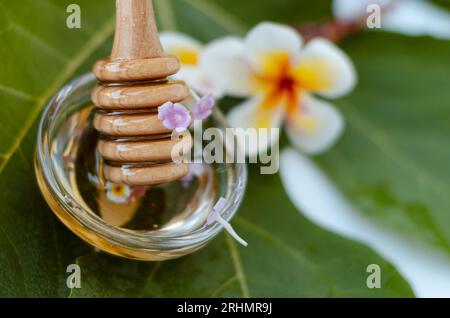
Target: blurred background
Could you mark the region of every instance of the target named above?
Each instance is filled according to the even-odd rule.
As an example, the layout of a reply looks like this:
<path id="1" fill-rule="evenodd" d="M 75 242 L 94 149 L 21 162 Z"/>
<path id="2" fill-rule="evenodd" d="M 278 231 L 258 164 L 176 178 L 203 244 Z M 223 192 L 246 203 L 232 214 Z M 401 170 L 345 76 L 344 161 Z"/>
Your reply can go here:
<path id="1" fill-rule="evenodd" d="M 249 183 L 244 203 L 231 223 L 250 245 L 242 248 L 223 233 L 201 251 L 174 261 L 147 263 L 121 259 L 98 252 L 77 238 L 56 219 L 44 201 L 35 182 L 33 162 L 38 117 L 48 99 L 62 86 L 75 77 L 89 71 L 95 61 L 110 54 L 114 29 L 114 0 L 76 0 L 81 9 L 81 28 L 70 29 L 66 26 L 67 8 L 74 1 L 58 0 L 34 0 L 12 1 L 0 0 L 0 59 L 0 273 L 0 295 L 32 297 L 412 297 L 450 297 L 450 155 L 450 92 L 447 88 L 450 71 L 450 2 L 445 0 L 425 1 L 417 0 L 377 1 L 335 0 L 156 0 L 155 4 L 160 30 L 183 32 L 204 43 L 226 35 L 244 36 L 253 26 L 263 21 L 280 22 L 292 27 L 306 39 L 322 36 L 334 41 L 353 61 L 358 75 L 358 84 L 350 94 L 333 102 L 343 114 L 345 125 L 343 134 L 334 146 L 321 155 L 309 156 L 291 146 L 285 135 L 281 136 L 280 173 L 273 175 L 260 175 L 258 165 L 249 165 Z M 66 285 L 68 264 L 79 264 L 82 271 L 81 288 L 69 290 Z M 367 29 L 367 6 L 376 2 L 382 9 L 381 28 Z M 377 264 L 381 270 L 381 288 L 368 288 L 366 281 L 370 264 Z M 239 100 L 225 95 L 218 104 L 225 111 L 231 109 Z"/>

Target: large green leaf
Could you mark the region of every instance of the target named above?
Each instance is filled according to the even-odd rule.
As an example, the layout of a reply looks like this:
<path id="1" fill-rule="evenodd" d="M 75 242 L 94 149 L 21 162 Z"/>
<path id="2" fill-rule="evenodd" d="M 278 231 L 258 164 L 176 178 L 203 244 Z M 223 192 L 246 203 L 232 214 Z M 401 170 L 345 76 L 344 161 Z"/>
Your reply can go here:
<path id="1" fill-rule="evenodd" d="M 431 0 L 431 1 L 440 6 L 447 9 L 450 9 L 450 1 L 448 0 Z"/>
<path id="2" fill-rule="evenodd" d="M 237 231 L 247 239 L 249 244 L 247 248 L 240 247 L 227 235 L 222 235 L 200 252 L 177 260 L 153 264 L 124 260 L 101 254 L 91 254 L 77 258 L 83 272 L 81 289 L 74 289 L 71 296 L 76 297 L 98 296 L 169 297 L 253 296 L 318 297 L 367 297 L 380 296 L 387 297 L 412 296 L 411 292 L 405 282 L 399 277 L 394 268 L 378 256 L 361 245 L 326 232 L 313 225 L 300 215 L 287 197 L 277 175 L 264 176 L 254 167 L 251 172 L 248 192 L 238 216 L 234 222 Z M 373 263 L 382 267 L 382 289 L 370 289 L 366 287 L 366 266 Z"/>
<path id="3" fill-rule="evenodd" d="M 0 53 L 2 64 L 0 71 L 0 243 L 2 247 L 0 251 L 0 296 L 50 296 L 67 295 L 65 284 L 67 265 L 73 262 L 74 257 L 86 252 L 87 247 L 67 231 L 51 214 L 43 199 L 35 182 L 33 163 L 37 118 L 47 100 L 58 88 L 82 70 L 86 71 L 95 59 L 106 54 L 108 45 L 101 47 L 113 31 L 114 22 L 111 17 L 113 12 L 108 0 L 98 1 L 79 1 L 83 8 L 83 30 L 68 30 L 65 23 L 67 1 L 0 1 L 0 38 L 2 42 Z"/>
<path id="4" fill-rule="evenodd" d="M 292 24 L 327 19 L 331 17 L 331 0 L 318 0 L 314 1 L 300 0 L 217 0 L 213 1 L 209 0 L 157 0 L 156 3 L 158 10 L 159 21 L 161 26 L 166 29 L 176 29 L 181 30 L 185 33 L 191 34 L 197 38 L 205 41 L 214 39 L 218 36 L 225 35 L 230 33 L 243 35 L 250 27 L 261 21 L 273 21 Z"/>
<path id="5" fill-rule="evenodd" d="M 364 212 L 375 219 L 414 239 L 419 239 L 450 251 L 450 168 L 450 148 L 448 144 L 450 137 L 450 91 L 446 88 L 450 71 L 450 41 L 441 41 L 429 38 L 414 38 L 383 33 L 371 33 L 350 39 L 342 45 L 355 62 L 360 76 L 359 85 L 352 95 L 338 102 L 348 124 L 344 136 L 338 145 L 319 160 L 325 170 L 329 172 L 351 200 Z"/>
<path id="6" fill-rule="evenodd" d="M 114 3 L 110 0 L 77 0 L 82 9 L 82 30 L 70 30 L 65 27 L 66 6 L 73 1 L 59 0 L 32 0 L 12 1 L 0 0 L 0 57 L 3 63 L 0 72 L 0 296 L 68 296 L 70 291 L 65 287 L 66 266 L 77 261 L 82 265 L 82 289 L 73 291 L 72 296 L 96 295 L 146 296 L 201 295 L 296 295 L 412 296 L 409 287 L 392 267 L 368 249 L 358 244 L 336 237 L 312 225 L 302 218 L 289 202 L 277 177 L 262 178 L 253 173 L 246 202 L 236 222 L 238 229 L 250 242 L 250 248 L 243 250 L 238 248 L 233 241 L 223 235 L 200 253 L 176 261 L 159 264 L 140 263 L 93 253 L 93 249 L 74 236 L 57 221 L 43 200 L 35 181 L 33 169 L 33 158 L 38 117 L 45 103 L 56 90 L 76 75 L 89 69 L 95 60 L 108 54 L 114 27 L 113 15 Z M 165 0 L 157 2 L 159 22 L 167 28 L 175 26 L 204 40 L 228 33 L 243 33 L 253 23 L 260 19 L 282 20 L 296 18 L 294 10 L 286 16 L 283 10 L 267 10 L 271 4 L 276 9 L 278 1 L 210 1 Z M 383 289 L 371 291 L 365 287 L 365 265 L 378 262 L 383 268 Z M 298 22 L 309 19 L 304 10 L 310 1 L 284 0 L 286 8 L 299 8 Z M 328 15 L 329 1 L 316 1 L 315 8 L 323 8 L 324 16 Z M 315 9 L 312 18 L 317 18 L 323 10 Z"/>

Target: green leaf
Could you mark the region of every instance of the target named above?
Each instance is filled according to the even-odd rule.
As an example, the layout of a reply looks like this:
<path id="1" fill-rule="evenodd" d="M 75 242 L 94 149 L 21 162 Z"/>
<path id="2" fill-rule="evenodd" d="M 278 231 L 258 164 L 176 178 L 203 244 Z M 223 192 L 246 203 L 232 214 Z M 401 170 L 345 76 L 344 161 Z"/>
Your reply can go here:
<path id="1" fill-rule="evenodd" d="M 222 235 L 198 253 L 176 260 L 150 264 L 141 262 L 124 260 L 102 254 L 91 254 L 78 258 L 78 263 L 82 269 L 82 289 L 73 289 L 71 297 L 109 296 L 120 297 L 264 297 L 399 297 L 412 296 L 412 292 L 392 266 L 362 245 L 336 236 L 318 228 L 301 216 L 286 196 L 278 175 L 260 175 L 257 167 L 253 167 L 246 196 L 238 216 L 232 221 L 236 229 L 250 244 L 247 248 L 239 246 L 227 235 Z M 372 263 L 381 265 L 382 271 L 382 289 L 370 289 L 366 287 L 366 267 Z"/>
<path id="2" fill-rule="evenodd" d="M 294 24 L 331 18 L 331 0 L 317 0 L 313 1 L 305 0 L 217 0 L 213 1 L 209 0 L 156 0 L 155 3 L 158 10 L 159 23 L 162 29 L 178 29 L 185 33 L 193 35 L 194 37 L 204 41 L 212 40 L 219 36 L 230 34 L 237 34 L 244 35 L 249 28 L 262 21 L 271 21 Z"/>
<path id="3" fill-rule="evenodd" d="M 409 287 L 392 267 L 365 247 L 329 234 L 304 220 L 289 202 L 276 176 L 263 179 L 254 174 L 245 204 L 236 221 L 237 228 L 250 242 L 250 247 L 242 251 L 234 243 L 223 235 L 199 253 L 179 260 L 160 264 L 140 263 L 93 253 L 93 249 L 69 232 L 54 216 L 43 200 L 35 181 L 33 161 L 38 117 L 48 99 L 65 83 L 82 72 L 89 70 L 94 61 L 108 54 L 112 41 L 114 2 L 109 0 L 78 0 L 82 10 L 82 30 L 66 28 L 66 7 L 73 1 L 61 0 L 40 0 L 2 1 L 0 3 L 0 57 L 3 63 L 0 72 L 0 191 L 0 296 L 65 297 L 70 293 L 66 286 L 66 266 L 77 261 L 82 265 L 82 290 L 73 290 L 72 296 L 97 296 L 116 295 L 125 296 L 188 295 L 265 295 L 269 296 L 294 295 L 412 296 Z M 158 1 L 158 16 L 162 24 L 169 27 L 174 25 L 205 40 L 223 34 L 243 32 L 259 18 L 275 20 L 295 19 L 295 11 L 287 15 L 282 9 L 268 10 L 270 4 L 276 9 L 278 1 L 220 1 L 216 2 L 208 1 Z M 365 266 L 370 263 L 377 263 L 383 266 L 383 290 L 370 290 L 365 287 Z M 285 1 L 287 8 L 295 8 L 299 1 Z M 234 15 L 230 8 L 241 7 L 243 13 Z M 299 10 L 299 21 L 307 17 L 306 12 Z M 256 9 L 248 21 L 246 17 L 252 7 Z M 259 13 L 257 3 L 265 10 Z M 318 18 L 318 10 L 311 17 Z"/>
<path id="4" fill-rule="evenodd" d="M 51 95 L 66 82 L 82 71 L 86 71 L 96 59 L 107 54 L 109 45 L 104 45 L 113 32 L 114 22 L 111 17 L 113 10 L 108 0 L 94 1 L 83 0 L 78 2 L 83 8 L 83 28 L 79 30 L 69 30 L 66 26 L 66 7 L 71 1 L 40 1 L 28 0 L 19 2 L 7 1 L 0 2 L 0 37 L 3 44 L 0 48 L 1 65 L 0 72 L 0 157 L 0 259 L 0 296 L 68 296 L 66 284 L 66 267 L 81 253 L 86 253 L 87 247 L 71 234 L 56 220 L 43 200 L 35 181 L 33 162 L 38 117 L 44 105 Z"/>
<path id="5" fill-rule="evenodd" d="M 441 6 L 441 7 L 446 9 L 450 9 L 450 1 L 448 0 L 431 0 L 431 2 L 433 2 L 439 6 Z"/>
<path id="6" fill-rule="evenodd" d="M 448 59 L 450 55 L 450 42 L 426 38 L 415 38 L 385 33 L 368 33 L 348 40 L 342 45 L 354 61 L 360 76 L 359 85 L 352 95 L 337 103 L 344 114 L 348 124 L 344 136 L 337 146 L 318 160 L 324 168 L 333 177 L 339 186 L 361 211 L 380 222 L 413 239 L 418 239 L 450 252 L 450 216 L 448 209 L 450 205 L 450 171 L 448 167 L 450 160 L 450 148 L 447 143 L 450 138 L 450 92 L 446 87 L 450 70 Z"/>

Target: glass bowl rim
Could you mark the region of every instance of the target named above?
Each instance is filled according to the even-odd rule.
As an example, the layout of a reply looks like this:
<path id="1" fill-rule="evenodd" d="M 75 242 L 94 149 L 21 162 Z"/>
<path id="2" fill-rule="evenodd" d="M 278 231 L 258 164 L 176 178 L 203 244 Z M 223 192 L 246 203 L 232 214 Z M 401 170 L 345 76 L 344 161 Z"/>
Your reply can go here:
<path id="1" fill-rule="evenodd" d="M 136 249 L 164 250 L 171 251 L 179 249 L 200 247 L 216 236 L 223 227 L 217 221 L 210 225 L 201 227 L 189 233 L 180 236 L 162 235 L 148 235 L 152 232 L 140 232 L 124 229 L 107 224 L 99 218 L 94 218 L 91 212 L 87 211 L 82 205 L 78 204 L 71 194 L 60 183 L 58 177 L 54 170 L 54 162 L 51 157 L 50 151 L 51 135 L 52 124 L 65 107 L 64 102 L 71 93 L 82 89 L 83 85 L 88 85 L 96 80 L 93 73 L 87 73 L 76 78 L 58 91 L 47 103 L 41 115 L 37 137 L 36 156 L 35 165 L 39 166 L 46 186 L 52 197 L 70 218 L 91 232 L 114 244 Z M 227 188 L 226 204 L 221 214 L 225 220 L 230 221 L 237 211 L 243 199 L 247 182 L 247 167 L 245 163 L 234 163 L 237 177 L 231 189 Z M 229 127 L 221 111 L 215 106 L 212 117 L 224 128 Z"/>

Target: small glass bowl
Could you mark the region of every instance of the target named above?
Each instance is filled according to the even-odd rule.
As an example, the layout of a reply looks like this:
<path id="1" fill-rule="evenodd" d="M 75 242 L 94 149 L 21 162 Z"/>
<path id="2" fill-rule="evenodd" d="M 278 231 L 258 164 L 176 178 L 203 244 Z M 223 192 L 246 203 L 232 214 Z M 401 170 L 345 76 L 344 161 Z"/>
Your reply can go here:
<path id="1" fill-rule="evenodd" d="M 72 144 L 77 131 L 84 129 L 83 125 L 92 125 L 86 118 L 86 109 L 93 106 L 89 95 L 96 84 L 96 78 L 90 73 L 76 79 L 62 89 L 50 100 L 40 119 L 35 160 L 35 169 L 38 183 L 45 199 L 58 218 L 72 231 L 81 238 L 95 247 L 112 254 L 133 259 L 152 261 L 166 260 L 183 256 L 194 252 L 203 247 L 221 231 L 222 226 L 216 222 L 207 226 L 204 221 L 219 197 L 223 197 L 227 200 L 221 216 L 229 222 L 236 212 L 243 198 L 247 180 L 247 169 L 244 163 L 224 163 L 210 169 L 213 173 L 206 174 L 206 185 L 197 189 L 197 194 L 191 202 L 185 202 L 187 214 L 182 213 L 177 215 L 198 216 L 195 222 L 186 222 L 190 225 L 177 233 L 173 231 L 134 230 L 115 226 L 105 222 L 83 199 L 74 183 L 75 165 L 67 161 L 67 149 L 77 149 Z M 216 107 L 206 126 L 219 128 L 224 137 L 227 125 L 221 112 Z M 205 196 L 205 191 L 216 191 L 210 196 Z M 224 138 L 224 150 L 228 152 L 226 138 Z M 197 219 L 200 214 L 201 220 Z"/>

